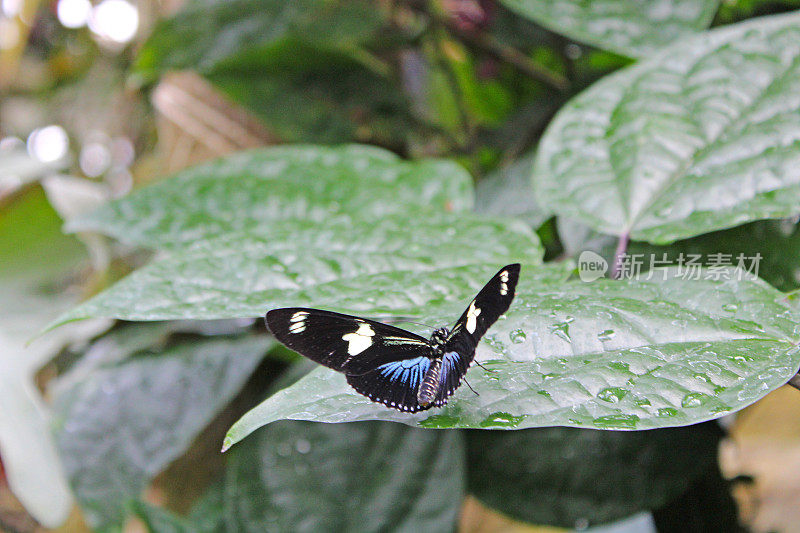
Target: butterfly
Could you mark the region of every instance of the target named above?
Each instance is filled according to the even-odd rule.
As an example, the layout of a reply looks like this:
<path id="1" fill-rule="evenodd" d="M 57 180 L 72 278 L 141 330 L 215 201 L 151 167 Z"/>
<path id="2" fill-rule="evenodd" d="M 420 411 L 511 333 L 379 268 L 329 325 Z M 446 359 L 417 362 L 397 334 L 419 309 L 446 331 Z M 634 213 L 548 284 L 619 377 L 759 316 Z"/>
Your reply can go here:
<path id="1" fill-rule="evenodd" d="M 270 310 L 266 315 L 267 326 L 276 339 L 291 349 L 322 365 L 345 374 L 348 383 L 357 391 L 373 401 L 405 412 L 416 412 L 444 405 L 459 386 L 474 358 L 478 342 L 488 329 L 509 307 L 513 299 L 520 272 L 520 264 L 512 264 L 504 267 L 483 287 L 451 329 L 443 327 L 435 330 L 429 339 L 393 326 L 359 317 L 316 309 L 295 307 Z"/>

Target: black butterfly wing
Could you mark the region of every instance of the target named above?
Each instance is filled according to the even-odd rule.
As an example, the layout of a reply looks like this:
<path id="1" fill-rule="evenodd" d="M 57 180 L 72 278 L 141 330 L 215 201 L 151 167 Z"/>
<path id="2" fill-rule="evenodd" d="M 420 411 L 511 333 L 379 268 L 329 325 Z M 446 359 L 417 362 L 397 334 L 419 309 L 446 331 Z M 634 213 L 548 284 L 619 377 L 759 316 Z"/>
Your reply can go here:
<path id="1" fill-rule="evenodd" d="M 359 317 L 321 310 L 305 308 L 282 308 L 269 311 L 266 315 L 266 322 L 269 329 L 278 340 L 291 349 L 318 363 L 346 374 L 363 374 L 373 370 L 382 364 L 416 357 L 430 353 L 430 345 L 426 339 L 411 332 L 392 326 Z"/>
<path id="2" fill-rule="evenodd" d="M 283 308 L 269 311 L 266 316 L 267 325 L 277 339 L 291 349 L 323 365 L 346 374 L 348 383 L 360 393 L 379 403 L 405 411 L 415 412 L 421 409 L 416 400 L 418 386 L 430 364 L 431 344 L 424 338 L 399 328 L 354 316 L 307 308 Z"/>
<path id="3" fill-rule="evenodd" d="M 501 315 L 507 311 L 514 297 L 520 271 L 520 264 L 512 264 L 504 267 L 484 286 L 455 324 L 446 342 L 440 378 L 441 386 L 433 405 L 443 405 L 460 384 L 474 357 L 477 344 L 488 329 Z"/>

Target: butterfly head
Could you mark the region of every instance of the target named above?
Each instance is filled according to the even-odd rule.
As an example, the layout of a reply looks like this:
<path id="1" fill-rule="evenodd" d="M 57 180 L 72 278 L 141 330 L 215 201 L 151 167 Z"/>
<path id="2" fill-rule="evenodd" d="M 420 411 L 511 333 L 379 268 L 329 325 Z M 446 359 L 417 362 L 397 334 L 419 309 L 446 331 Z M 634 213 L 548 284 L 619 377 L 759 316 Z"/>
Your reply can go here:
<path id="1" fill-rule="evenodd" d="M 450 332 L 449 332 L 447 328 L 440 328 L 433 331 L 430 342 L 434 349 L 442 348 L 446 342 Z"/>

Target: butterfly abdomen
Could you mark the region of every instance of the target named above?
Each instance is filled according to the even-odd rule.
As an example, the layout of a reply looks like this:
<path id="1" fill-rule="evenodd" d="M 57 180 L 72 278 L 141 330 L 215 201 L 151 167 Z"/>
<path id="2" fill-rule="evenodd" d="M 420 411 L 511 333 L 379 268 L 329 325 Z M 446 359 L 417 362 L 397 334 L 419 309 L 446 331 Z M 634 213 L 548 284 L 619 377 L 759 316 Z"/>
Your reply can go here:
<path id="1" fill-rule="evenodd" d="M 440 376 L 442 363 L 442 359 L 439 358 L 432 361 L 428 368 L 420 385 L 417 395 L 417 401 L 420 406 L 425 407 L 431 404 L 436 397 L 438 393 L 440 385 Z"/>

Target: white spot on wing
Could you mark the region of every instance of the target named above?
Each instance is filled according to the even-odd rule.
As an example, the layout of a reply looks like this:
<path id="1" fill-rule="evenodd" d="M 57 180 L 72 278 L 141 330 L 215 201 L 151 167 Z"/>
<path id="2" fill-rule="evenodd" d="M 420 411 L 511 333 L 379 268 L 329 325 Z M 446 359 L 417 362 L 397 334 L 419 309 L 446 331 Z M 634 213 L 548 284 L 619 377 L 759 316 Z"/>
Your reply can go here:
<path id="1" fill-rule="evenodd" d="M 477 325 L 477 317 L 481 314 L 481 309 L 475 307 L 475 301 L 473 300 L 470 305 L 467 313 L 466 328 L 469 333 L 474 333 Z"/>
<path id="2" fill-rule="evenodd" d="M 342 336 L 343 340 L 348 342 L 348 354 L 352 356 L 359 354 L 368 348 L 372 345 L 372 341 L 371 337 L 375 335 L 374 330 L 366 323 L 360 323 L 359 329 L 355 332 L 346 334 Z"/>
<path id="3" fill-rule="evenodd" d="M 289 333 L 296 334 L 303 332 L 306 328 L 306 318 L 309 313 L 304 311 L 298 311 L 291 316 L 289 320 L 290 322 Z"/>
<path id="4" fill-rule="evenodd" d="M 501 282 L 500 291 L 500 295 L 505 296 L 508 292 L 508 288 L 507 284 L 509 277 L 508 271 L 504 271 L 500 273 L 499 278 Z"/>

